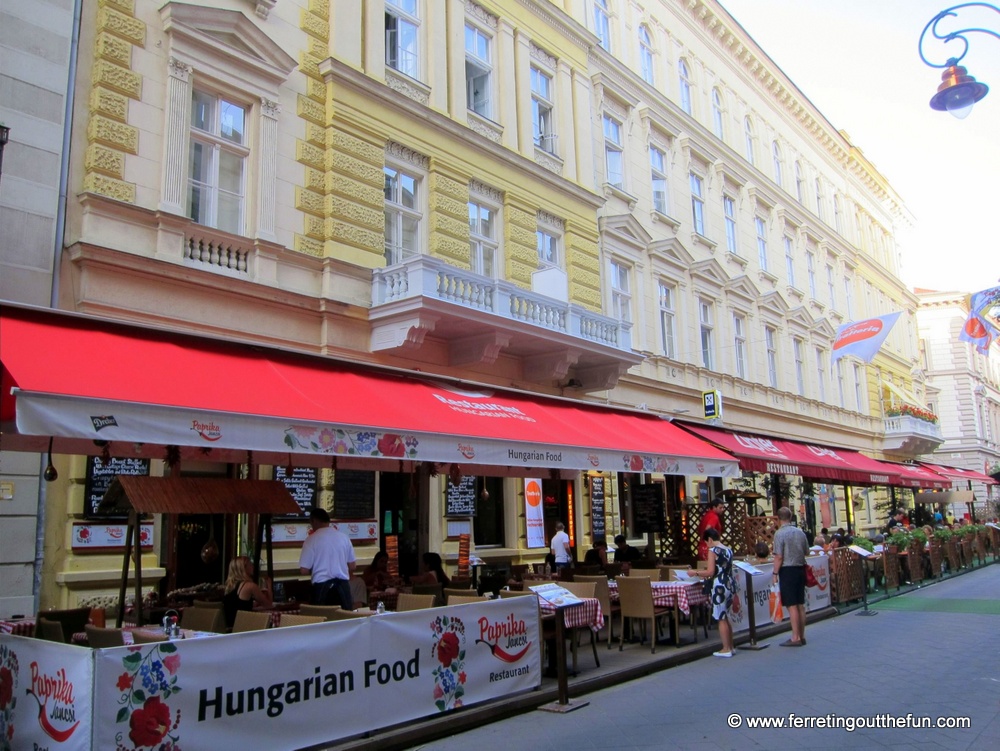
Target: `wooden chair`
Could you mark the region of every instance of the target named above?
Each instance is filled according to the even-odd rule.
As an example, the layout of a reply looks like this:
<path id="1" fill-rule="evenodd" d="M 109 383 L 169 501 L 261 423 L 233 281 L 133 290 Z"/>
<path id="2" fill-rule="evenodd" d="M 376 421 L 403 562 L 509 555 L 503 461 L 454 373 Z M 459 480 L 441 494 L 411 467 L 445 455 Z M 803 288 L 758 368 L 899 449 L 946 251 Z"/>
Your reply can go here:
<path id="1" fill-rule="evenodd" d="M 619 650 L 623 650 L 624 638 L 624 624 L 625 618 L 639 619 L 643 621 L 643 634 L 645 630 L 645 620 L 651 621 L 651 651 L 655 654 L 658 621 L 662 618 L 672 616 L 673 608 L 656 607 L 653 601 L 651 582 L 650 577 L 627 577 L 621 576 L 617 578 L 621 618 L 619 641 Z"/>
<path id="2" fill-rule="evenodd" d="M 324 606 L 318 605 L 302 604 L 299 609 L 302 615 L 315 616 L 321 616 L 327 621 L 334 619 L 333 612 L 344 610 L 339 606 Z"/>
<path id="3" fill-rule="evenodd" d="M 123 634 L 121 629 L 111 628 L 103 628 L 89 624 L 85 624 L 85 629 L 87 636 L 89 646 L 93 648 L 107 648 L 121 646 L 125 645 Z"/>
<path id="4" fill-rule="evenodd" d="M 436 605 L 443 605 L 445 601 L 443 593 L 443 585 L 439 584 L 435 584 L 431 585 L 427 584 L 416 584 L 412 586 L 412 594 L 432 594 L 436 597 L 435 601 Z"/>
<path id="5" fill-rule="evenodd" d="M 61 643 L 66 643 L 62 625 L 59 621 L 49 619 L 45 617 L 38 617 L 36 620 L 35 634 L 37 638 L 44 640 Z"/>
<path id="6" fill-rule="evenodd" d="M 144 644 L 164 642 L 168 641 L 168 637 L 164 634 L 150 629 L 136 629 L 132 631 L 132 639 L 134 644 Z"/>
<path id="7" fill-rule="evenodd" d="M 184 609 L 181 615 L 180 624 L 181 628 L 204 632 L 221 633 L 225 631 L 224 611 L 220 608 L 203 608 L 191 606 Z"/>
<path id="8" fill-rule="evenodd" d="M 38 613 L 39 617 L 59 624 L 63 634 L 63 643 L 71 643 L 73 634 L 83 632 L 90 618 L 90 607 L 42 611 Z"/>
<path id="9" fill-rule="evenodd" d="M 460 595 L 449 595 L 447 599 L 447 605 L 455 605 L 471 603 L 481 603 L 490 601 L 480 595 L 472 595 L 467 593 Z"/>
<path id="10" fill-rule="evenodd" d="M 595 592 L 594 596 L 601 604 L 602 612 L 604 613 L 608 630 L 608 649 L 611 649 L 613 637 L 613 628 L 614 618 L 616 614 L 620 614 L 620 606 L 616 603 L 612 603 L 607 578 L 602 575 L 589 577 L 577 577 L 577 582 L 582 584 L 592 582 L 595 584 Z"/>
<path id="11" fill-rule="evenodd" d="M 271 621 L 271 613 L 267 612 L 241 611 L 237 611 L 232 631 L 232 633 L 239 633 L 266 629 L 270 627 Z"/>
<path id="12" fill-rule="evenodd" d="M 192 606 L 205 609 L 223 609 L 223 602 L 219 600 L 208 601 L 195 599 Z"/>
<path id="13" fill-rule="evenodd" d="M 400 612 L 431 608 L 435 607 L 436 597 L 432 594 L 424 594 L 400 593 L 398 596 L 396 611 Z"/>
<path id="14" fill-rule="evenodd" d="M 600 667 L 597 649 L 597 637 L 595 632 L 588 627 L 575 627 L 570 635 L 573 660 L 573 672 L 577 673 L 577 656 L 580 632 L 582 628 L 589 634 L 596 665 Z M 596 592 L 597 582 L 590 582 L 575 581 L 563 583 L 563 588 L 580 598 L 596 599 Z"/>
<path id="15" fill-rule="evenodd" d="M 326 622 L 327 618 L 324 616 L 298 615 L 294 614 L 282 614 L 279 621 L 279 627 L 287 627 L 320 623 Z"/>

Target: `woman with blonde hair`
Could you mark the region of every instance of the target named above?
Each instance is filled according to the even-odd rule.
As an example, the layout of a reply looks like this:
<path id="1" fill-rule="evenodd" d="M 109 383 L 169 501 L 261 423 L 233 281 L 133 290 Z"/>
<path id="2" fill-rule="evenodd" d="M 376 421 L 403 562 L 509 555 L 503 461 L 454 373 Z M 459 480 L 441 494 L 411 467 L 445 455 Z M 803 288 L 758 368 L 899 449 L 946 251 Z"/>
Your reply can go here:
<path id="1" fill-rule="evenodd" d="M 272 607 L 272 597 L 268 588 L 262 588 L 257 585 L 254 575 L 254 565 L 247 556 L 237 556 L 231 560 L 224 588 L 223 606 L 227 628 L 231 629 L 234 623 L 237 612 L 241 610 L 248 611 L 252 610 L 254 603 L 265 609 Z"/>

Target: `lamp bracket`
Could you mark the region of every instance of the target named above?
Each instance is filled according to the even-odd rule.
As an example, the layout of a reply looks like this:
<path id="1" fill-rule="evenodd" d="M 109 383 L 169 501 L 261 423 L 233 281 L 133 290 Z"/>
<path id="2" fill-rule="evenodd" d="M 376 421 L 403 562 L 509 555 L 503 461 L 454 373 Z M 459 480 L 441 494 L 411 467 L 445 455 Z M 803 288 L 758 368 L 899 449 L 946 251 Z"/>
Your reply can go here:
<path id="1" fill-rule="evenodd" d="M 980 2 L 972 2 L 956 5 L 941 11 L 925 26 L 918 43 L 918 52 L 924 63 L 930 67 L 937 68 L 945 68 L 956 65 L 965 57 L 969 49 L 969 41 L 964 35 L 976 32 L 986 34 L 1000 40 L 1000 34 L 992 30 L 979 27 L 973 27 L 960 29 L 946 33 L 940 33 L 937 27 L 938 23 L 948 17 L 958 17 L 958 11 L 964 8 L 977 7 L 987 8 L 1000 14 L 1000 8 L 988 3 Z M 924 54 L 924 43 L 929 31 L 933 38 L 946 43 L 957 39 L 963 43 L 963 50 L 961 54 L 949 57 L 945 62 L 940 64 L 931 62 Z"/>

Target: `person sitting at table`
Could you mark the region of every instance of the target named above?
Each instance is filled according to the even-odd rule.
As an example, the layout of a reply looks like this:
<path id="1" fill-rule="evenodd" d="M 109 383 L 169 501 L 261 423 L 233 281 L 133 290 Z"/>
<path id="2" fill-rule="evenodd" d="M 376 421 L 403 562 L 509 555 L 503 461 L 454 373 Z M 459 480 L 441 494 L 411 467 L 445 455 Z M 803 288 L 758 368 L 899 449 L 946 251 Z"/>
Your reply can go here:
<path id="1" fill-rule="evenodd" d="M 733 574 L 733 551 L 721 544 L 719 531 L 709 526 L 703 534 L 704 541 L 708 544 L 708 571 L 713 579 L 709 602 L 712 607 L 712 617 L 718 622 L 720 638 L 722 643 L 721 650 L 714 652 L 713 656 L 727 658 L 733 657 L 733 634 L 731 625 L 728 620 L 728 613 L 732 606 L 735 593 L 736 584 Z M 690 569 L 688 572 L 689 576 L 705 576 L 706 570 Z"/>
<path id="2" fill-rule="evenodd" d="M 362 578 L 369 590 L 384 590 L 393 583 L 388 571 L 388 563 L 389 559 L 388 554 L 384 551 L 378 551 L 374 556 L 370 564 L 366 567 L 362 573 Z"/>
<path id="3" fill-rule="evenodd" d="M 236 613 L 241 610 L 246 611 L 252 610 L 255 603 L 260 607 L 266 609 L 271 608 L 273 604 L 270 589 L 259 587 L 254 578 L 254 566 L 251 560 L 246 556 L 237 556 L 231 560 L 224 588 L 223 607 L 226 626 L 231 629 L 235 621 Z"/>
<path id="4" fill-rule="evenodd" d="M 427 552 L 423 554 L 420 567 L 422 572 L 410 577 L 410 583 L 414 585 L 431 585 L 440 584 L 447 588 L 450 584 L 450 580 L 443 568 L 442 558 L 439 554 L 432 552 Z"/>
<path id="5" fill-rule="evenodd" d="M 614 554 L 614 563 L 631 563 L 642 559 L 642 553 L 639 549 L 629 545 L 624 535 L 618 535 L 613 539 L 616 546 Z"/>
<path id="6" fill-rule="evenodd" d="M 584 565 L 598 565 L 603 569 L 607 562 L 607 553 L 608 547 L 606 539 L 594 540 L 592 548 L 586 553 L 583 561 Z"/>
<path id="7" fill-rule="evenodd" d="M 755 546 L 755 554 L 758 560 L 758 562 L 767 560 L 770 556 L 770 549 L 766 541 L 758 541 Z"/>

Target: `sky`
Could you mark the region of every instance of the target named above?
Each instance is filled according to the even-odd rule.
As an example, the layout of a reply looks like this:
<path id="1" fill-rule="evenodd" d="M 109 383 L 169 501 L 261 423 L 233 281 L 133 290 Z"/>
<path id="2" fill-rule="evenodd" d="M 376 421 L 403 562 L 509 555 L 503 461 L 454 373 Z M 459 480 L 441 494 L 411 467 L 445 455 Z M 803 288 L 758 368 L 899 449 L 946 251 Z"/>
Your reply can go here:
<path id="1" fill-rule="evenodd" d="M 962 61 L 970 75 L 992 87 L 964 121 L 928 107 L 940 81 L 942 69 L 928 67 L 918 55 L 918 41 L 925 26 L 940 11 L 956 3 L 925 0 L 719 0 L 836 129 L 845 131 L 890 183 L 915 219 L 913 229 L 897 236 L 902 258 L 901 276 L 906 286 L 945 291 L 973 292 L 997 285 L 1000 274 L 1000 249 L 992 230 L 1000 218 L 1000 158 L 1000 39 L 981 33 L 968 35 L 969 51 Z M 1000 12 L 971 7 L 938 24 L 941 32 L 980 26 L 1000 33 Z M 962 53 L 961 41 L 946 44 L 931 39 L 923 48 L 929 61 L 939 64 Z"/>

